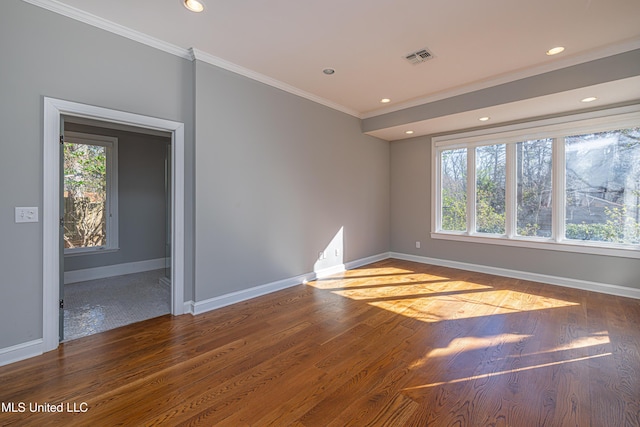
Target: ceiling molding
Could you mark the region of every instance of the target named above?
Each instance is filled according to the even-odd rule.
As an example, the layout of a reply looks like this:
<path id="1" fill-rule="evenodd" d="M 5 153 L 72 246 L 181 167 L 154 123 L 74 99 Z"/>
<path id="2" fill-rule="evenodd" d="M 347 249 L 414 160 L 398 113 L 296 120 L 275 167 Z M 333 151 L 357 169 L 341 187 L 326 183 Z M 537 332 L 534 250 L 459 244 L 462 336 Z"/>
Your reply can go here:
<path id="1" fill-rule="evenodd" d="M 391 106 L 374 110 L 360 115 L 362 119 L 370 118 L 437 101 L 507 83 L 541 74 L 584 63 L 633 50 L 640 48 L 640 39 L 632 39 L 622 43 L 608 46 L 582 54 L 578 54 L 553 62 L 511 73 L 452 89 L 443 91 L 430 96 L 418 98 Z"/>
<path id="2" fill-rule="evenodd" d="M 305 91 L 299 89 L 280 81 L 256 72 L 202 51 L 193 48 L 187 49 L 168 43 L 140 32 L 54 0 L 22 0 L 28 3 L 67 17 L 107 31 L 185 59 L 192 61 L 196 59 L 257 81 L 328 107 L 361 119 L 360 113 L 356 111 Z"/>
<path id="3" fill-rule="evenodd" d="M 107 31 L 160 50 L 185 59 L 191 59 L 190 54 L 188 50 L 153 37 L 143 33 L 105 19 L 54 0 L 22 0 L 25 2 L 59 14 L 75 20 Z"/>
<path id="4" fill-rule="evenodd" d="M 613 55 L 640 48 L 640 38 L 631 39 L 621 43 L 608 46 L 582 54 L 577 54 L 539 66 L 533 67 L 491 78 L 394 105 L 362 113 L 293 86 L 210 54 L 193 48 L 187 49 L 164 41 L 60 2 L 56 0 L 21 0 L 25 2 L 78 21 L 129 39 L 187 60 L 199 60 L 306 99 L 333 109 L 361 119 L 367 119 L 430 103 L 526 78 Z"/>
<path id="5" fill-rule="evenodd" d="M 201 61 L 235 73 L 273 87 L 309 100 L 355 117 L 361 118 L 360 114 L 356 111 L 335 103 L 326 99 L 294 87 L 278 80 L 256 72 L 220 58 L 202 51 L 194 48 L 189 49 L 191 59 Z"/>

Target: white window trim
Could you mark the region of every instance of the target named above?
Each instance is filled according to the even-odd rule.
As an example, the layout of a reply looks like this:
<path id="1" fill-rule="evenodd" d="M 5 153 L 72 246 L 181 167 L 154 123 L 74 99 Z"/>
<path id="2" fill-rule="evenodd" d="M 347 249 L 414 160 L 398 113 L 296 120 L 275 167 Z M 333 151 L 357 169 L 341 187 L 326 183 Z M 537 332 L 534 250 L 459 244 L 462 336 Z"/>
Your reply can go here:
<path id="1" fill-rule="evenodd" d="M 92 254 L 114 252 L 119 250 L 118 197 L 118 138 L 108 136 L 67 131 L 64 134 L 64 140 L 71 143 L 104 146 L 107 150 L 107 177 L 106 190 L 107 194 L 106 207 L 106 226 L 107 240 L 106 245 L 82 248 L 64 248 L 64 256 L 70 256 L 87 255 Z"/>
<path id="2" fill-rule="evenodd" d="M 591 133 L 637 126 L 640 121 L 640 105 L 628 106 L 518 124 L 447 135 L 432 138 L 431 221 L 431 238 L 457 241 L 571 252 L 632 258 L 640 258 L 640 245 L 625 245 L 603 242 L 581 241 L 564 239 L 565 227 L 565 180 L 564 176 L 565 158 L 564 145 L 561 138 L 575 134 Z M 506 144 L 506 191 L 505 200 L 506 206 L 505 235 L 483 233 L 447 231 L 441 229 L 441 178 L 440 167 L 442 150 L 458 148 L 474 148 L 480 145 Z M 546 139 L 553 138 L 552 195 L 553 200 L 552 233 L 551 238 L 524 237 L 516 235 L 516 220 L 515 173 L 514 162 L 508 160 L 515 157 L 515 143 L 528 140 Z M 469 150 L 467 157 L 467 187 L 475 189 L 475 163 L 474 150 Z M 468 194 L 467 207 L 467 230 L 475 230 L 475 198 Z"/>

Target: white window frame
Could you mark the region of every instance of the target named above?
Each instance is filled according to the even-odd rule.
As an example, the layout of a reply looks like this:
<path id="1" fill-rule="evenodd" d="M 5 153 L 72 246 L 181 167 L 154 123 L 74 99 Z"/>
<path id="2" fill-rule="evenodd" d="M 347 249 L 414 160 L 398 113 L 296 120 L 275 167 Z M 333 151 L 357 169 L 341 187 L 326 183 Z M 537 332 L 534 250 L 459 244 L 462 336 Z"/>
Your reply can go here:
<path id="1" fill-rule="evenodd" d="M 457 241 L 504 245 L 531 248 L 634 258 L 640 258 L 640 245 L 632 245 L 603 242 L 570 240 L 565 238 L 565 152 L 564 137 L 640 126 L 640 104 L 517 124 L 448 135 L 432 138 L 431 168 L 432 172 L 431 205 L 431 238 Z M 539 139 L 553 139 L 552 168 L 552 236 L 548 238 L 521 236 L 517 236 L 516 217 L 515 173 L 516 143 Z M 506 192 L 505 199 L 506 207 L 505 234 L 492 234 L 475 232 L 476 201 L 475 197 L 476 179 L 475 148 L 480 146 L 506 144 Z M 463 232 L 442 230 L 441 187 L 441 152 L 457 148 L 467 148 L 467 231 Z"/>
<path id="2" fill-rule="evenodd" d="M 118 154 L 118 138 L 116 137 L 83 133 L 78 132 L 66 131 L 64 134 L 64 141 L 70 143 L 101 146 L 106 147 L 106 245 L 80 248 L 64 248 L 64 256 L 88 255 L 91 254 L 113 252 L 119 250 L 118 206 L 118 168 L 117 164 Z"/>

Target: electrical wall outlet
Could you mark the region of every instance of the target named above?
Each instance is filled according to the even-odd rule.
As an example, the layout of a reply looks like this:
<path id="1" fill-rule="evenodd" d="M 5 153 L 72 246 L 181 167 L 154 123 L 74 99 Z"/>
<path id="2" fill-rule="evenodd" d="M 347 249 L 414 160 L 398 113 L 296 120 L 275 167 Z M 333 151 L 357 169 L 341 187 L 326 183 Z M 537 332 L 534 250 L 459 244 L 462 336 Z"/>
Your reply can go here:
<path id="1" fill-rule="evenodd" d="M 415 246 L 417 248 L 421 248 L 421 243 L 420 241 L 416 241 Z"/>
<path id="2" fill-rule="evenodd" d="M 38 222 L 38 207 L 15 207 L 15 223 Z"/>

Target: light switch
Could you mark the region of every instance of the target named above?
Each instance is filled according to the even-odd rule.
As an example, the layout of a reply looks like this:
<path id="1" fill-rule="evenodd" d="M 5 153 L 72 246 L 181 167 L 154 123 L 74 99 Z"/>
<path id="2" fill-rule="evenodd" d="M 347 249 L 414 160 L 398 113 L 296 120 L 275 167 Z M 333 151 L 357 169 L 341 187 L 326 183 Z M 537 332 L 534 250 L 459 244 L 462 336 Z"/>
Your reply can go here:
<path id="1" fill-rule="evenodd" d="M 34 222 L 38 222 L 38 207 L 15 207 L 15 223 Z"/>

